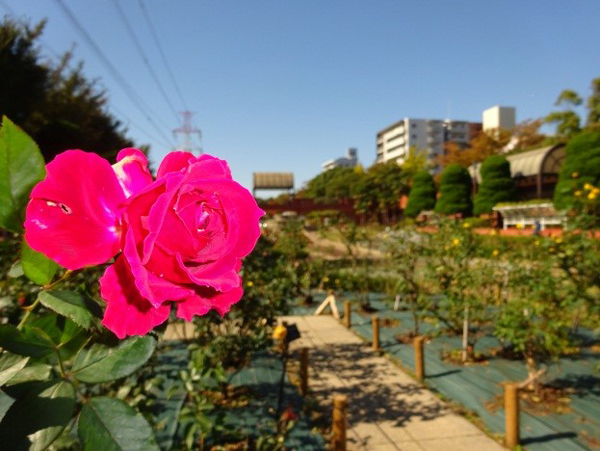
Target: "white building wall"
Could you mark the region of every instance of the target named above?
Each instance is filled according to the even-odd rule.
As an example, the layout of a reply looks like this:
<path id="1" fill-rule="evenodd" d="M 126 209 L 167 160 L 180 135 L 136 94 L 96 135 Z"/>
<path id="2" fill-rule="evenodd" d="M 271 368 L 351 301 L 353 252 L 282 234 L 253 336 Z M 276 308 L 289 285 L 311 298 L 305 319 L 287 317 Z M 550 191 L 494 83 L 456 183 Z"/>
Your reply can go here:
<path id="1" fill-rule="evenodd" d="M 500 128 L 510 130 L 514 128 L 516 124 L 516 109 L 513 107 L 507 107 L 495 106 L 484 111 L 482 116 L 483 122 L 483 131 L 491 130 Z"/>

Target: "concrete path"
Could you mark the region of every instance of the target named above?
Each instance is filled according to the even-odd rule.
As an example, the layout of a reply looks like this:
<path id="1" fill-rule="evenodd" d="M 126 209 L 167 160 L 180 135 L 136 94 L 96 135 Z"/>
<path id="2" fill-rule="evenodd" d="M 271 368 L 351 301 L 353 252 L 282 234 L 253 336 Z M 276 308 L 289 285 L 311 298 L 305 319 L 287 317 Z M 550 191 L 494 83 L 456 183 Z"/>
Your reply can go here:
<path id="1" fill-rule="evenodd" d="M 289 316 L 281 319 L 290 323 L 296 323 L 303 337 L 293 342 L 291 350 L 305 346 L 309 348 L 310 357 L 309 390 L 329 416 L 330 414 L 333 394 L 346 394 L 349 400 L 348 449 L 376 451 L 391 450 L 425 450 L 460 451 L 467 450 L 488 451 L 503 450 L 502 446 L 487 436 L 469 421 L 454 413 L 429 391 L 421 387 L 412 379 L 387 359 L 374 353 L 368 345 L 330 316 Z"/>

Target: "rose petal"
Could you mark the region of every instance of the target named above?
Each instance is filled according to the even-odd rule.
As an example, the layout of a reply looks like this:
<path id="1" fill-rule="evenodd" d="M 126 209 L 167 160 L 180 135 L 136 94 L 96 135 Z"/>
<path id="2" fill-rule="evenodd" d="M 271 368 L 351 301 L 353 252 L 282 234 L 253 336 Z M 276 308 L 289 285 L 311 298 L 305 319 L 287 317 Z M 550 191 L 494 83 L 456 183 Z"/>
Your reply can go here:
<path id="1" fill-rule="evenodd" d="M 125 195 L 110 164 L 98 155 L 77 150 L 69 150 L 60 154 L 47 165 L 47 177 L 33 189 L 26 212 L 25 229 L 25 239 L 32 248 L 44 254 L 66 268 L 73 270 L 104 263 L 114 256 L 120 249 L 121 206 L 125 200 Z"/>
<path id="2" fill-rule="evenodd" d="M 196 157 L 190 152 L 176 151 L 168 154 L 164 159 L 160 166 L 156 178 L 160 178 L 169 173 L 189 170 L 195 173 L 195 178 L 204 179 L 224 179 L 231 180 L 232 178 L 229 167 L 226 161 L 214 157 L 206 154 Z"/>
<path id="3" fill-rule="evenodd" d="M 188 152 L 180 151 L 173 151 L 166 155 L 166 156 L 161 163 L 157 172 L 157 180 L 169 173 L 178 172 L 187 169 L 191 162 L 195 161 L 196 157 L 192 153 Z"/>
<path id="4" fill-rule="evenodd" d="M 201 316 L 206 314 L 211 308 L 215 308 L 219 313 L 222 316 L 228 312 L 233 304 L 237 303 L 241 298 L 243 294 L 243 289 L 239 287 L 226 292 L 222 292 L 208 288 L 201 288 L 197 290 L 196 294 L 185 299 L 177 303 L 177 316 L 190 322 L 195 315 Z"/>
<path id="5" fill-rule="evenodd" d="M 161 324 L 169 318 L 171 304 L 163 304 L 155 308 L 148 300 L 141 296 L 135 285 L 133 277 L 124 257 L 120 255 L 115 264 L 108 267 L 100 281 L 100 290 L 102 298 L 106 301 L 107 306 L 102 323 L 104 325 L 121 339 L 133 335 L 145 335 L 156 326 Z"/>
<path id="6" fill-rule="evenodd" d="M 135 285 L 143 297 L 147 299 L 153 306 L 158 307 L 168 300 L 172 301 L 182 299 L 193 293 L 192 289 L 177 285 L 162 277 L 149 271 L 142 263 L 139 256 L 138 250 L 135 244 L 133 231 L 128 230 L 125 240 L 123 255 L 126 259 L 135 281 Z"/>
<path id="7" fill-rule="evenodd" d="M 148 161 L 144 153 L 137 149 L 133 148 L 125 148 L 120 151 L 117 157 L 117 163 L 112 166 L 123 189 L 127 197 L 134 195 L 148 185 L 152 183 L 153 179 L 148 168 Z"/>

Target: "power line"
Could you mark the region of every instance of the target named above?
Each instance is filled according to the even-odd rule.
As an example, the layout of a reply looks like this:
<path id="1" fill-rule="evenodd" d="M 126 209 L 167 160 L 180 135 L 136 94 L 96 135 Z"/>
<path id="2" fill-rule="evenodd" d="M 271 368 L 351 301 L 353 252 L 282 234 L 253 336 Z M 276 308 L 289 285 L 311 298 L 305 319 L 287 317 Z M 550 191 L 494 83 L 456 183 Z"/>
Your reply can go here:
<path id="1" fill-rule="evenodd" d="M 81 24 L 73 13 L 65 4 L 62 0 L 55 0 L 62 9 L 65 14 L 75 27 L 78 32 L 84 39 L 98 57 L 107 70 L 109 71 L 123 90 L 157 132 L 167 142 L 172 142 L 158 126 L 148 113 L 151 109 L 133 89 L 129 83 L 124 79 Z M 163 124 L 164 128 L 168 127 Z"/>
<path id="2" fill-rule="evenodd" d="M 117 114 L 119 116 L 129 124 L 133 125 L 135 127 L 141 132 L 154 141 L 165 147 L 171 147 L 171 144 L 167 143 L 163 140 L 158 138 L 141 126 L 136 122 L 131 119 L 115 106 L 111 104 L 108 108 L 114 110 Z M 59 60 L 64 57 L 56 51 L 49 45 L 40 37 L 40 42 L 43 47 L 52 54 Z M 0 0 L 0 6 L 2 6 L 7 10 L 9 15 L 16 19 L 16 13 L 2 0 Z M 71 65 L 70 61 L 66 61 L 66 66 L 71 70 L 75 70 Z"/>
<path id="3" fill-rule="evenodd" d="M 176 119 L 178 120 L 178 115 L 164 89 L 147 57 L 139 40 L 133 31 L 133 29 L 117 0 L 113 0 L 114 5 L 125 26 L 126 30 L 140 54 L 141 58 L 148 69 L 150 74 L 162 95 L 165 101 L 168 105 Z"/>
<path id="4" fill-rule="evenodd" d="M 161 56 L 163 63 L 166 68 L 172 82 L 179 97 L 181 102 L 184 106 L 185 110 L 189 110 L 188 109 L 186 102 L 168 62 L 166 56 L 151 20 L 148 12 L 142 0 L 138 0 L 139 4 L 144 16 L 150 30 L 156 46 Z"/>

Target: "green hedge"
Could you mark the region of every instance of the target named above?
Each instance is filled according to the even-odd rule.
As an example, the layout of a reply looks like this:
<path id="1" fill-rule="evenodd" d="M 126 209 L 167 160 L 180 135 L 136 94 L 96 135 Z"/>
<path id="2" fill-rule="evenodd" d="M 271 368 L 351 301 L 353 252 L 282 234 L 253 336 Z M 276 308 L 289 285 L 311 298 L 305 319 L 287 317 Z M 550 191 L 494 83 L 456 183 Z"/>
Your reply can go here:
<path id="1" fill-rule="evenodd" d="M 450 164 L 444 170 L 441 176 L 439 195 L 435 207 L 436 212 L 444 214 L 451 214 L 460 213 L 465 217 L 470 216 L 472 212 L 472 202 L 471 198 L 472 182 L 468 170 L 458 164 Z"/>
<path id="2" fill-rule="evenodd" d="M 481 167 L 481 173 L 482 181 L 474 201 L 474 214 L 478 215 L 486 213 L 491 213 L 494 206 L 500 202 L 515 200 L 516 192 L 514 181 L 511 176 L 510 164 L 505 157 L 498 155 L 494 155 L 487 158 L 483 163 Z"/>
<path id="3" fill-rule="evenodd" d="M 435 185 L 431 174 L 427 171 L 423 171 L 416 174 L 413 179 L 413 183 L 409 195 L 408 204 L 404 212 L 407 217 L 416 217 L 421 211 L 433 209 L 436 201 L 436 194 Z"/>

